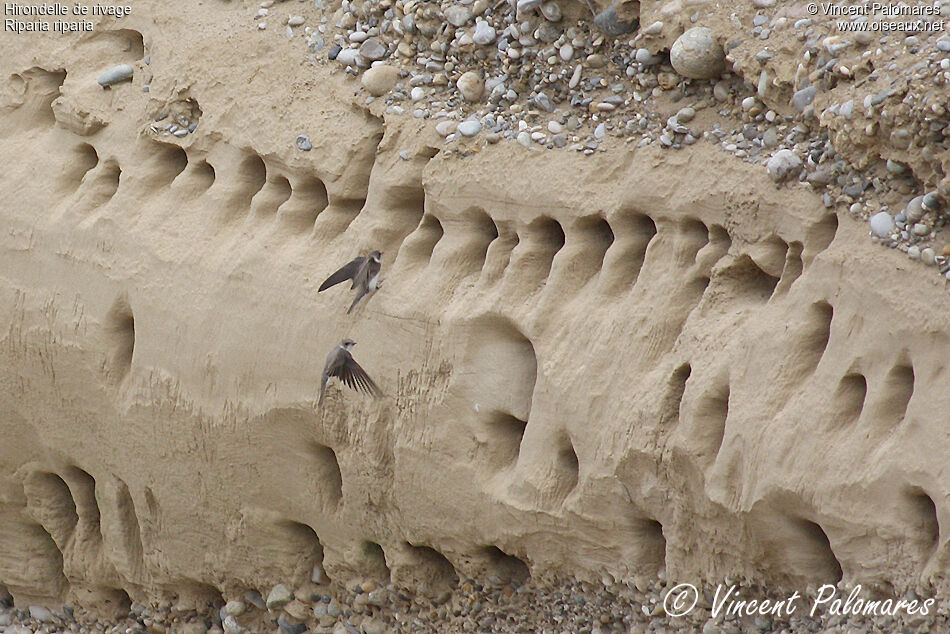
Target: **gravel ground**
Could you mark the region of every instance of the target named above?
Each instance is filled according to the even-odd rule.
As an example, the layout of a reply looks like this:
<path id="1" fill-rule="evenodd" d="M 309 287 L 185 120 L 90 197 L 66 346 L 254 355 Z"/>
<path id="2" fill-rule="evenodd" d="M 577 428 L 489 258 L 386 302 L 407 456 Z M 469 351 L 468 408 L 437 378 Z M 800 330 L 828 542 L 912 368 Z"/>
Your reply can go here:
<path id="1" fill-rule="evenodd" d="M 705 634 L 792 632 L 950 632 L 946 608 L 939 601 L 928 606 L 928 614 L 909 614 L 905 608 L 892 615 L 882 613 L 888 606 L 881 604 L 873 616 L 860 615 L 862 604 L 844 602 L 851 590 L 841 587 L 830 601 L 819 605 L 813 617 L 809 614 L 819 590 L 799 593 L 803 596 L 789 601 L 789 595 L 770 595 L 773 601 L 787 600 L 780 608 L 751 616 L 729 614 L 734 602 L 724 601 L 722 610 L 715 616 L 711 613 L 717 603 L 715 587 L 704 586 L 695 607 L 686 616 L 672 617 L 663 608 L 669 590 L 664 580 L 597 585 L 581 582 L 547 583 L 530 580 L 482 585 L 474 580 L 463 580 L 434 598 L 424 598 L 366 578 L 343 585 L 308 583 L 293 591 L 279 583 L 264 598 L 257 590 L 222 598 L 200 610 L 184 609 L 169 602 L 146 606 L 133 603 L 127 617 L 117 620 L 102 620 L 68 606 L 51 610 L 36 606 L 14 609 L 8 596 L 0 609 L 0 632 L 11 634 L 66 632 L 104 632 L 120 634 L 179 632 L 185 634 L 263 632 L 290 634 L 380 634 L 390 632 L 517 632 L 602 634 L 622 632 L 701 632 Z M 761 588 L 737 584 L 729 599 L 767 599 Z M 891 599 L 917 600 L 918 613 L 925 597 L 909 592 Z M 863 591 L 854 596 L 864 600 L 888 598 Z M 687 589 L 685 606 L 695 597 Z M 672 611 L 677 606 L 671 599 L 666 604 Z M 834 598 L 842 601 L 835 609 Z M 791 615 L 785 606 L 795 607 Z M 823 590 L 829 597 L 832 587 Z"/>

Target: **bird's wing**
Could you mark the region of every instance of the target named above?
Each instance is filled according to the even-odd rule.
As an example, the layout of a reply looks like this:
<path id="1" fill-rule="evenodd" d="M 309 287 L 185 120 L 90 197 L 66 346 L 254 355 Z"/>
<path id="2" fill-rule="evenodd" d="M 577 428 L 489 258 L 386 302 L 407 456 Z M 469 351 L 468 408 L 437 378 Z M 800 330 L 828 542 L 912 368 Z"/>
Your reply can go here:
<path id="1" fill-rule="evenodd" d="M 349 279 L 353 279 L 357 273 L 365 258 L 361 256 L 351 261 L 327 278 L 317 291 L 320 292 L 344 281 Z"/>
<path id="2" fill-rule="evenodd" d="M 344 383 L 353 390 L 361 390 L 377 398 L 382 397 L 383 392 L 351 356 L 342 364 L 339 370 L 339 376 Z"/>
<path id="3" fill-rule="evenodd" d="M 369 280 L 371 276 L 372 267 L 374 263 L 368 256 L 361 263 L 353 277 L 353 284 L 354 288 L 367 288 Z"/>

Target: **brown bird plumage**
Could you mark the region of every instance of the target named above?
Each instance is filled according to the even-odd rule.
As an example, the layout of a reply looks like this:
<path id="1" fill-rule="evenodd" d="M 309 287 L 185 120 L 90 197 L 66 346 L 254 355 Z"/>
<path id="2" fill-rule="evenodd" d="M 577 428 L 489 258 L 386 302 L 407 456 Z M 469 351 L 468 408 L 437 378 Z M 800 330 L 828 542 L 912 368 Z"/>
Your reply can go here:
<path id="1" fill-rule="evenodd" d="M 319 402 L 321 406 L 325 396 L 326 388 L 331 378 L 336 377 L 344 384 L 352 389 L 365 392 L 377 398 L 384 396 L 383 392 L 353 358 L 349 351 L 357 343 L 349 339 L 345 339 L 331 351 L 327 358 L 321 379 L 321 388 Z"/>
<path id="2" fill-rule="evenodd" d="M 319 288 L 317 292 L 322 292 L 328 288 L 348 280 L 352 280 L 352 288 L 357 290 L 356 295 L 347 312 L 349 314 L 361 299 L 377 289 L 380 283 L 379 276 L 381 268 L 381 251 L 374 251 L 365 256 L 359 256 L 348 263 L 327 278 Z"/>

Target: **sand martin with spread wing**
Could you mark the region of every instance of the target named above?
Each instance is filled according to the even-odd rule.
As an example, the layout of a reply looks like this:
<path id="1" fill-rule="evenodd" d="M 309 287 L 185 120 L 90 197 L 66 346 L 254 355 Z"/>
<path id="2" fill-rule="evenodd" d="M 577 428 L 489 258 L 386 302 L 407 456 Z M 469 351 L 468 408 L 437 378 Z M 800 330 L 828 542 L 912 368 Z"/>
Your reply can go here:
<path id="1" fill-rule="evenodd" d="M 355 390 L 361 390 L 377 398 L 384 396 L 381 390 L 353 358 L 349 351 L 357 344 L 349 339 L 345 339 L 331 351 L 327 358 L 321 379 L 321 389 L 319 402 L 321 406 L 325 396 L 326 388 L 331 378 L 336 377 L 344 384 Z"/>
<path id="2" fill-rule="evenodd" d="M 320 292 L 335 285 L 348 280 L 352 280 L 352 289 L 357 289 L 356 295 L 347 313 L 348 315 L 360 300 L 370 293 L 375 291 L 380 285 L 379 276 L 381 265 L 380 261 L 382 253 L 378 251 L 373 251 L 367 255 L 355 258 L 326 279 L 317 291 Z"/>

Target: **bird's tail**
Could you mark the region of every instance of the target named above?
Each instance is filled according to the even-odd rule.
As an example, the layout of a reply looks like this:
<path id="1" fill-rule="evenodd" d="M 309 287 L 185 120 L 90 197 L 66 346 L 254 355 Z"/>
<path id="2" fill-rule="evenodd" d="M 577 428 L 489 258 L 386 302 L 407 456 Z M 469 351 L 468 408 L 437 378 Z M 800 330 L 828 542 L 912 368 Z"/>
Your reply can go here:
<path id="1" fill-rule="evenodd" d="M 354 308 L 364 296 L 365 295 L 361 293 L 356 296 L 350 306 L 346 314 L 350 314 Z"/>

